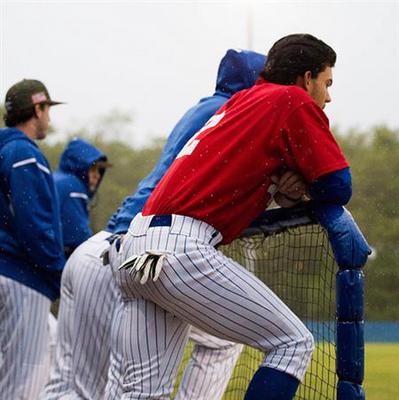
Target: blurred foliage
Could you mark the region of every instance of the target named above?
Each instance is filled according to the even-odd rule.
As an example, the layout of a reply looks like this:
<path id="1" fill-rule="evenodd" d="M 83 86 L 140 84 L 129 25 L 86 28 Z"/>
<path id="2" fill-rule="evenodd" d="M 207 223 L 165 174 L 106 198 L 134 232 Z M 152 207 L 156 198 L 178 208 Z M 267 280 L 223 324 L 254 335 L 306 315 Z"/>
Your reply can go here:
<path id="1" fill-rule="evenodd" d="M 368 132 L 361 133 L 352 131 L 345 135 L 338 135 L 338 140 L 342 146 L 351 166 L 353 177 L 353 195 L 348 207 L 365 235 L 369 243 L 376 251 L 375 259 L 370 259 L 365 268 L 366 282 L 366 318 L 383 320 L 390 319 L 399 320 L 399 166 L 399 131 L 389 129 L 383 126 L 379 126 Z"/>
<path id="2" fill-rule="evenodd" d="M 399 319 L 399 136 L 399 132 L 380 125 L 366 132 L 352 131 L 343 133 L 335 132 L 337 139 L 344 151 L 351 166 L 353 177 L 353 197 L 348 207 L 372 247 L 376 249 L 376 258 L 370 260 L 365 268 L 366 280 L 366 318 L 376 320 Z M 106 173 L 99 191 L 95 199 L 91 213 L 92 227 L 94 232 L 103 229 L 112 213 L 118 208 L 124 198 L 135 190 L 139 181 L 151 171 L 157 161 L 163 145 L 163 140 L 154 141 L 148 148 L 135 148 L 119 140 L 118 132 L 132 120 L 126 113 L 113 112 L 99 119 L 100 123 L 96 129 L 82 128 L 72 132 L 68 138 L 60 142 L 43 141 L 39 144 L 48 158 L 53 169 L 56 169 L 59 157 L 67 142 L 73 137 L 86 138 L 100 148 L 108 157 L 113 166 Z M 0 126 L 4 123 L 0 117 Z"/>

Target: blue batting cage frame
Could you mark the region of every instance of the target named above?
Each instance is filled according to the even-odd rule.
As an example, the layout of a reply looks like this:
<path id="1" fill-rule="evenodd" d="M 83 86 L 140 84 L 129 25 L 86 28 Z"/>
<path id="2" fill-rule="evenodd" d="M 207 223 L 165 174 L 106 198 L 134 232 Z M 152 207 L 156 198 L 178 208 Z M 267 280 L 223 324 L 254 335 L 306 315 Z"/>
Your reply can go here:
<path id="1" fill-rule="evenodd" d="M 256 233 L 270 234 L 279 232 L 289 227 L 318 223 L 326 230 L 338 267 L 336 274 L 336 363 L 337 385 L 336 390 L 337 400 L 365 400 L 365 395 L 362 385 L 364 378 L 364 275 L 362 270 L 370 253 L 370 249 L 360 230 L 351 215 L 344 207 L 331 205 L 315 205 L 311 203 L 305 206 L 292 209 L 276 209 L 268 210 L 245 231 L 242 236 L 251 236 Z"/>

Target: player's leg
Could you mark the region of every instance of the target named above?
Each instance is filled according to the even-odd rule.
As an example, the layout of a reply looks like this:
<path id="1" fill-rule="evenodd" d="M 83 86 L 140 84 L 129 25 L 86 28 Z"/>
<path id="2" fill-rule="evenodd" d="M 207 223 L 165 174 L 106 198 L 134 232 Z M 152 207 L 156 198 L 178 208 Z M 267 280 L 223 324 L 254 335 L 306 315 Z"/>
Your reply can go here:
<path id="1" fill-rule="evenodd" d="M 189 326 L 182 321 L 150 301 L 139 298 L 124 302 L 123 319 L 124 328 L 123 333 L 123 362 L 124 372 L 122 378 L 122 400 L 145 399 L 170 399 L 173 389 L 174 381 L 188 338 Z"/>
<path id="2" fill-rule="evenodd" d="M 111 327 L 111 336 L 110 340 L 111 344 L 110 363 L 107 382 L 104 394 L 104 400 L 119 400 L 122 396 L 122 379 L 124 371 L 123 360 L 123 316 L 124 304 L 122 301 L 120 293 L 118 288 L 115 297 L 115 305 Z"/>
<path id="3" fill-rule="evenodd" d="M 68 394 L 73 394 L 74 390 L 72 358 L 72 348 L 74 331 L 73 326 L 74 304 L 73 277 L 77 259 L 73 254 L 69 259 L 64 268 L 61 281 L 61 291 L 60 302 L 57 321 L 57 335 L 53 361 L 51 366 L 50 379 L 40 396 L 40 400 L 52 400 L 61 399 Z"/>
<path id="4" fill-rule="evenodd" d="M 0 392 L 2 398 L 20 400 L 36 399 L 43 388 L 48 377 L 46 373 L 46 365 L 48 346 L 48 315 L 50 307 L 50 300 L 36 291 L 10 279 L 0 276 L 0 319 L 1 323 L 0 338 L 1 353 L 0 366 Z"/>
<path id="5" fill-rule="evenodd" d="M 64 269 L 62 280 L 58 330 L 58 339 L 55 364 L 52 369 L 51 379 L 40 400 L 67 399 L 78 399 L 82 398 L 93 399 L 102 398 L 105 386 L 109 362 L 109 354 L 110 350 L 109 335 L 113 310 L 113 294 L 110 288 L 113 284 L 112 275 L 107 267 L 103 266 L 100 257 L 102 252 L 110 244 L 105 240 L 110 234 L 105 232 L 100 232 L 77 248 L 69 259 Z"/>
<path id="6" fill-rule="evenodd" d="M 176 281 L 184 270 L 191 277 L 180 285 L 172 285 L 165 283 L 165 287 L 159 286 L 161 296 L 154 301 L 160 301 L 163 307 L 169 307 L 162 299 L 166 293 L 180 302 L 185 299 L 184 306 L 170 301 L 169 311 L 213 335 L 218 335 L 225 339 L 243 343 L 259 349 L 266 353 L 263 368 L 259 370 L 247 396 L 248 400 L 253 398 L 251 392 L 261 396 L 263 400 L 276 399 L 283 400 L 292 398 L 300 381 L 306 372 L 314 346 L 312 336 L 304 325 L 277 296 L 253 275 L 218 252 L 210 250 L 208 255 L 203 254 L 205 260 L 213 260 L 211 268 L 204 268 L 199 259 L 190 264 L 186 254 L 175 263 L 172 258 L 171 264 L 173 272 L 168 281 Z M 273 376 L 273 381 L 277 382 L 276 375 L 280 378 L 274 387 L 268 387 L 268 377 Z M 197 298 L 196 302 L 191 301 L 192 297 Z M 187 314 L 187 308 L 193 310 Z M 278 397 L 274 397 L 275 393 L 279 393 Z M 191 261 L 196 257 L 192 254 Z M 287 391 L 283 396 L 282 391 Z"/>
<path id="7" fill-rule="evenodd" d="M 111 325 L 115 303 L 115 286 L 110 269 L 104 266 L 100 257 L 103 251 L 109 246 L 109 242 L 101 235 L 98 241 L 98 234 L 90 239 L 90 248 L 86 248 L 75 273 L 74 289 L 75 293 L 74 322 L 73 363 L 75 390 L 85 398 L 92 399 L 101 399 L 104 394 L 109 366 Z"/>
<path id="8" fill-rule="evenodd" d="M 190 331 L 190 340 L 193 341 L 194 347 L 188 364 L 184 371 L 181 383 L 178 389 L 175 400 L 186 400 L 190 399 L 203 400 L 211 399 L 218 400 L 222 398 L 242 349 L 243 345 L 224 340 L 208 334 L 194 327 Z"/>
<path id="9" fill-rule="evenodd" d="M 188 364 L 184 371 L 183 377 L 175 398 L 175 400 L 194 400 L 208 399 L 217 400 L 222 398 L 222 397 L 242 348 L 242 345 L 220 339 L 205 333 L 193 327 L 190 331 L 190 338 L 194 343 L 194 347 Z M 122 335 L 123 331 L 122 323 L 123 303 L 119 297 L 116 307 L 112 324 L 110 368 L 108 374 L 108 379 L 105 391 L 104 400 L 116 400 L 121 398 L 122 394 L 122 387 L 121 383 L 124 369 L 122 357 L 123 351 Z M 175 378 L 172 376 L 167 380 L 171 381 Z M 132 334 L 129 339 L 134 339 Z M 133 348 L 129 344 L 128 348 Z M 127 360 L 131 359 L 128 355 Z"/>
<path id="10" fill-rule="evenodd" d="M 50 370 L 51 366 L 54 362 L 55 356 L 56 347 L 57 339 L 57 323 L 58 325 L 57 319 L 53 314 L 51 311 L 49 314 L 48 320 L 49 334 L 49 366 L 50 364 L 49 373 L 49 380 L 50 378 Z"/>
<path id="11" fill-rule="evenodd" d="M 123 242 L 125 258 L 135 254 L 139 255 L 150 249 L 155 249 L 169 253 L 159 278 L 155 283 L 151 281 L 143 285 L 133 281 L 128 271 L 122 271 L 118 276 L 120 286 L 126 295 L 141 296 L 154 302 L 164 309 L 188 323 L 223 339 L 246 344 L 264 351 L 266 355 L 263 365 L 267 370 L 279 371 L 286 379 L 280 380 L 282 387 L 297 385 L 304 375 L 314 347 L 312 336 L 305 326 L 273 292 L 256 277 L 212 247 L 220 238 L 215 230 L 207 224 L 184 217 L 174 218 L 171 227 L 150 226 L 151 219 L 140 217 L 130 226 L 130 232 Z M 261 391 L 265 400 L 270 392 L 266 385 Z"/>

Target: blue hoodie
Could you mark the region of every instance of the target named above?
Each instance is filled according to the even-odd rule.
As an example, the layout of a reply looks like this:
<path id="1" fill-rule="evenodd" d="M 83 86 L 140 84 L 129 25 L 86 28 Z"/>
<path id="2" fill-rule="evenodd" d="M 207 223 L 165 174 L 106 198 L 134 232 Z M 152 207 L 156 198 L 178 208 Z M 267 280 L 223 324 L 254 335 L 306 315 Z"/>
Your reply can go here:
<path id="1" fill-rule="evenodd" d="M 61 214 L 64 247 L 68 249 L 67 253 L 71 253 L 76 247 L 89 238 L 92 234 L 89 224 L 89 203 L 94 194 L 89 190 L 88 175 L 89 168 L 97 161 L 106 161 L 107 157 L 93 145 L 81 139 L 75 138 L 66 147 L 60 158 L 59 168 L 54 174 L 54 180 L 58 194 Z M 102 177 L 105 170 L 100 170 Z"/>
<path id="2" fill-rule="evenodd" d="M 58 297 L 61 272 L 65 262 L 62 241 L 59 210 L 54 182 L 48 162 L 35 143 L 21 131 L 15 128 L 2 128 L 0 134 L 0 274 L 23 284 L 41 293 L 52 300 Z"/>
<path id="3" fill-rule="evenodd" d="M 229 98 L 237 92 L 252 86 L 256 81 L 266 62 L 266 56 L 250 51 L 229 49 L 219 65 L 215 94 L 212 96 L 201 99 L 198 104 L 187 111 L 174 128 L 170 134 L 157 164 L 150 174 L 139 183 L 137 191 L 125 199 L 122 205 L 109 221 L 106 230 L 115 233 L 122 233 L 126 232 L 131 221 L 141 210 L 157 184 L 161 179 L 179 152 L 188 141 Z"/>

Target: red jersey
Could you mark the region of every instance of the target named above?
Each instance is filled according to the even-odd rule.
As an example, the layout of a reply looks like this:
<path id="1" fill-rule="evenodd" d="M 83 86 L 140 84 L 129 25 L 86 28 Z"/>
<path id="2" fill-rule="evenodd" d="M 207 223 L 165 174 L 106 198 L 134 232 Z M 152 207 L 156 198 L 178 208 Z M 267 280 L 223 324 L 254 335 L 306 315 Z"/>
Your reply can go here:
<path id="1" fill-rule="evenodd" d="M 262 81 L 251 88 L 238 93 L 231 98 L 184 147 L 155 189 L 143 209 L 143 215 L 179 214 L 201 220 L 216 228 L 223 236 L 223 244 L 231 243 L 271 202 L 271 176 L 280 173 L 286 169 L 294 170 L 304 176 L 309 183 L 324 174 L 348 167 L 348 163 L 329 129 L 329 121 L 325 114 L 304 89 L 296 86 L 277 85 Z"/>

